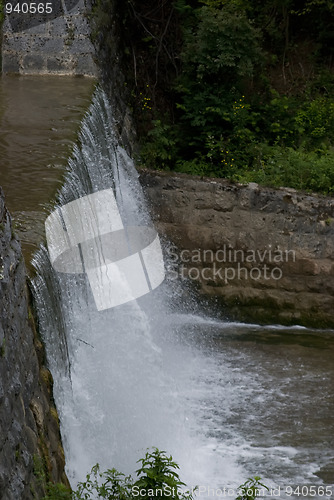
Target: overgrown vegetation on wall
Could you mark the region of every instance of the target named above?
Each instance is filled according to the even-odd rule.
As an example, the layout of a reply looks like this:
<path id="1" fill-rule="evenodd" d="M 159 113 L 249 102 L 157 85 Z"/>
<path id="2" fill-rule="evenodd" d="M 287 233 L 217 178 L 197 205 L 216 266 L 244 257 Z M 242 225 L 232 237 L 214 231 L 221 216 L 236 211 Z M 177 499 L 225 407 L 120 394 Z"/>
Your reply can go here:
<path id="1" fill-rule="evenodd" d="M 334 108 L 333 61 L 334 3 L 326 0 L 278 0 L 261 2 L 246 0 L 160 0 L 153 5 L 147 0 L 127 0 L 116 6 L 115 0 L 100 0 L 95 3 L 94 18 L 95 33 L 111 32 L 108 23 L 115 25 L 115 19 L 110 18 L 108 4 L 117 12 L 120 38 L 119 55 L 125 68 L 129 102 L 132 106 L 141 147 L 141 163 L 151 168 L 170 169 L 202 175 L 225 177 L 239 181 L 253 181 L 276 186 L 280 185 L 329 193 L 334 192 Z M 104 36 L 104 51 L 109 40 Z"/>

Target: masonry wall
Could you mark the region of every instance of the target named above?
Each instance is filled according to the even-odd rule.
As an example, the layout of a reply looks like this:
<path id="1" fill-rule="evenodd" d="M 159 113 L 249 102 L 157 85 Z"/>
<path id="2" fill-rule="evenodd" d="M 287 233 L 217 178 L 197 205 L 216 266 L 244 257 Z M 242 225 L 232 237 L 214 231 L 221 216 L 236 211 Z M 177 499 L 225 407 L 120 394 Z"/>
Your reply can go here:
<path id="1" fill-rule="evenodd" d="M 13 233 L 10 216 L 4 204 L 3 194 L 0 187 L 0 500 L 27 500 L 44 497 L 45 491 L 45 481 L 50 480 L 57 482 L 66 481 L 64 470 L 64 456 L 60 438 L 58 416 L 52 399 L 52 377 L 44 365 L 44 351 L 35 331 L 31 312 L 28 313 L 28 294 L 26 284 L 26 274 L 20 244 Z"/>
<path id="2" fill-rule="evenodd" d="M 230 317 L 265 323 L 272 322 L 302 324 L 317 327 L 334 327 L 334 199 L 300 193 L 292 189 L 273 189 L 261 187 L 256 184 L 238 185 L 219 179 L 204 179 L 183 175 L 142 171 L 140 177 L 150 202 L 153 215 L 159 231 L 175 244 L 178 250 L 169 252 L 170 269 L 183 279 L 189 276 L 198 286 L 201 293 L 210 295 L 222 304 Z"/>
<path id="3" fill-rule="evenodd" d="M 46 5 L 51 5 L 52 13 L 33 14 L 19 12 L 6 15 L 3 27 L 2 52 L 2 73 L 31 74 L 57 74 L 76 75 L 97 76 L 98 72 L 95 61 L 94 48 L 90 40 L 90 30 L 87 16 L 90 6 L 86 0 L 59 0 L 55 2 L 42 2 Z"/>

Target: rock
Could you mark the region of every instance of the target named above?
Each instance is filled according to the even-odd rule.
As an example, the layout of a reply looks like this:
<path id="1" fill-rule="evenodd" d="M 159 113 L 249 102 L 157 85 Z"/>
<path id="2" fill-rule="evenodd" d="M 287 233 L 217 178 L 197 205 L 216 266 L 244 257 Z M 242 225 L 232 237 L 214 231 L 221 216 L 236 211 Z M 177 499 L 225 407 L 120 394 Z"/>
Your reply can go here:
<path id="1" fill-rule="evenodd" d="M 262 187 L 254 183 L 247 185 L 237 185 L 222 179 L 202 179 L 183 174 L 154 172 L 141 170 L 140 179 L 149 201 L 153 217 L 160 233 L 176 245 L 182 262 L 182 250 L 188 250 L 193 257 L 182 263 L 187 272 L 199 285 L 202 293 L 217 297 L 223 305 L 228 307 L 234 317 L 260 322 L 298 323 L 318 327 L 334 327 L 334 204 L 333 198 L 305 194 L 289 188 L 273 189 Z M 215 256 L 209 266 L 202 258 L 198 261 L 193 252 L 211 250 Z M 180 272 L 180 265 L 173 271 Z M 220 259 L 225 252 L 225 260 Z"/>
<path id="2" fill-rule="evenodd" d="M 2 191 L 0 187 L 0 364 L 0 497 L 5 500 L 29 500 L 35 498 L 33 492 L 39 491 L 38 499 L 45 495 L 40 479 L 34 473 L 33 463 L 37 456 L 42 461 L 52 464 L 47 480 L 51 479 L 58 482 L 66 480 L 64 472 L 64 456 L 61 444 L 58 420 L 54 418 L 55 412 L 52 391 L 52 378 L 47 369 L 41 364 L 44 357 L 41 353 L 42 348 L 32 327 L 32 322 L 28 320 L 28 298 L 26 284 L 26 274 L 19 243 L 12 233 L 10 218 L 4 204 Z"/>

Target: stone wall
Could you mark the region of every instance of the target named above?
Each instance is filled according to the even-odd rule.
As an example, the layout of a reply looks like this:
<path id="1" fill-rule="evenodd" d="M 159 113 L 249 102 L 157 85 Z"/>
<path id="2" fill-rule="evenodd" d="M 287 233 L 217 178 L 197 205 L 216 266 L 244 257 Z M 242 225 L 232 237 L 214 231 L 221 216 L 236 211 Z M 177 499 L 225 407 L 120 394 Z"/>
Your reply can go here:
<path id="1" fill-rule="evenodd" d="M 260 187 L 256 184 L 238 185 L 217 179 L 201 179 L 189 176 L 142 171 L 140 177 L 149 199 L 156 224 L 160 232 L 176 245 L 177 251 L 169 250 L 167 257 L 172 274 L 184 277 L 189 276 L 198 283 L 201 292 L 215 297 L 226 309 L 231 317 L 259 322 L 295 323 L 317 327 L 334 327 L 334 199 L 300 193 L 292 189 L 273 189 Z"/>
<path id="2" fill-rule="evenodd" d="M 88 7 L 86 0 L 60 0 L 56 2 L 49 2 L 52 6 L 52 12 L 48 14 L 13 13 L 6 16 L 3 28 L 2 53 L 2 73 L 35 74 L 59 74 L 97 76 L 98 71 L 94 59 L 95 52 L 90 39 L 90 30 L 86 14 Z"/>
<path id="3" fill-rule="evenodd" d="M 31 312 L 28 313 L 28 299 L 25 268 L 19 243 L 12 231 L 10 215 L 5 207 L 2 191 L 0 187 L 0 499 L 11 500 L 42 498 L 45 492 L 45 481 L 66 482 L 64 471 L 64 456 L 61 444 L 57 412 L 52 400 L 52 376 L 43 365 L 44 357 L 43 347 L 37 337 Z"/>
<path id="4" fill-rule="evenodd" d="M 127 63 L 124 58 L 125 49 L 123 45 L 124 27 L 124 20 L 122 17 L 124 10 L 123 0 L 92 0 L 92 4 L 95 9 L 95 16 L 93 17 L 92 28 L 95 34 L 94 41 L 98 63 L 100 70 L 100 80 L 109 98 L 113 111 L 121 143 L 130 155 L 137 151 L 136 142 L 136 133 L 131 111 L 128 104 L 130 99 L 131 87 L 127 83 L 125 78 Z"/>

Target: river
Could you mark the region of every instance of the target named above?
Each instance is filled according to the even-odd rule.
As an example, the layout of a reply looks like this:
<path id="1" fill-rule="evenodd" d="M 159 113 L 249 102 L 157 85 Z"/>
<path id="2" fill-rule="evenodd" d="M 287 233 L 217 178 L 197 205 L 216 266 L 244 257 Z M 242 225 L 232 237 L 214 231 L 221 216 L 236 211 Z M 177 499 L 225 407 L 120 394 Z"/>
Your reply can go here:
<path id="1" fill-rule="evenodd" d="M 60 414 L 69 477 L 74 485 L 98 461 L 103 468 L 114 466 L 127 473 L 132 471 L 148 446 L 157 446 L 172 454 L 181 467 L 180 475 L 190 486 L 199 485 L 202 496 L 225 497 L 224 487 L 234 489 L 250 476 L 258 475 L 273 489 L 271 498 L 334 498 L 334 362 L 334 332 L 276 325 L 261 326 L 229 322 L 190 302 L 183 305 L 182 312 L 176 307 L 177 286 L 167 282 L 140 300 L 98 313 L 82 279 L 57 277 L 63 297 L 50 298 L 42 288 L 47 279 L 43 262 L 38 271 L 37 296 L 42 332 L 46 340 L 49 360 L 55 381 L 55 397 Z M 36 239 L 35 217 L 42 223 L 47 213 L 46 204 L 53 200 L 62 180 L 66 160 L 73 144 L 81 117 L 89 103 L 92 83 L 78 79 L 29 77 L 1 80 L 1 184 L 24 243 L 35 248 L 42 236 Z M 60 367 L 57 344 L 52 314 L 56 302 L 63 315 L 62 324 L 69 348 L 71 381 Z M 91 114 L 99 113 L 97 104 Z"/>
<path id="2" fill-rule="evenodd" d="M 6 76 L 0 76 L 0 184 L 5 192 L 6 204 L 13 217 L 15 231 L 21 240 L 28 267 L 32 252 L 37 249 L 39 244 L 44 238 L 44 222 L 49 209 L 47 205 L 54 199 L 56 191 L 60 188 L 63 175 L 82 118 L 89 105 L 95 81 L 87 78 L 59 76 Z"/>

